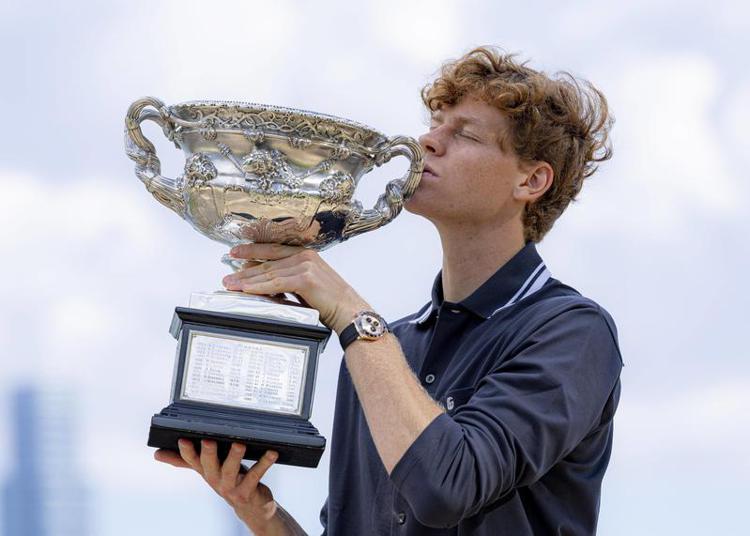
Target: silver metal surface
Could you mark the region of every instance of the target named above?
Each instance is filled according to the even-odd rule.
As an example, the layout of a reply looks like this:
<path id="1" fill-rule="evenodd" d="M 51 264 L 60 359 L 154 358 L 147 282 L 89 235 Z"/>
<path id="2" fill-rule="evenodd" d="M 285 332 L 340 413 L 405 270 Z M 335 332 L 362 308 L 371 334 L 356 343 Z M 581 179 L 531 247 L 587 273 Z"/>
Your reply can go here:
<path id="1" fill-rule="evenodd" d="M 233 102 L 198 101 L 169 106 L 157 99 L 146 96 L 130 105 L 125 122 L 126 153 L 135 163 L 135 173 L 155 198 L 182 217 L 201 233 L 228 246 L 251 242 L 280 243 L 322 250 L 356 235 L 381 227 L 396 217 L 417 187 L 423 168 L 423 153 L 418 143 L 410 137 L 389 137 L 358 123 L 321 114 L 273 106 Z M 405 156 L 409 161 L 409 169 L 403 177 L 390 181 L 372 209 L 365 209 L 353 196 L 361 177 L 376 166 L 386 163 L 395 156 Z M 141 123 L 149 119 L 160 125 L 166 137 L 185 152 L 186 158 L 184 173 L 175 179 L 162 176 L 154 145 L 142 134 Z"/>
<path id="2" fill-rule="evenodd" d="M 212 292 L 192 292 L 188 306 L 191 308 L 219 312 L 251 315 L 310 325 L 319 325 L 319 312 L 315 309 L 284 301 L 278 298 L 274 298 L 247 294 L 239 292 L 223 291 L 216 291 Z"/>

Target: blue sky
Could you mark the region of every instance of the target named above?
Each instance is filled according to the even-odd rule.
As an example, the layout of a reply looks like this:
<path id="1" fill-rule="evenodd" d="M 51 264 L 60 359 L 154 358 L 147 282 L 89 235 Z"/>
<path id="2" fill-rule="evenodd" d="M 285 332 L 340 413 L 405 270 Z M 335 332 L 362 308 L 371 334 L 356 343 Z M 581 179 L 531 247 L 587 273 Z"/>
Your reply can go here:
<path id="1" fill-rule="evenodd" d="M 0 269 L 0 395 L 4 401 L 19 382 L 69 386 L 78 399 L 79 465 L 95 495 L 95 535 L 114 536 L 171 528 L 185 535 L 230 531 L 226 508 L 194 475 L 156 464 L 144 443 L 149 417 L 167 403 L 175 344 L 166 331 L 175 305 L 185 304 L 191 291 L 218 289 L 224 270 L 218 261 L 223 251 L 153 200 L 137 180 L 122 145 L 123 118 L 129 103 L 143 95 L 154 95 L 169 104 L 200 98 L 245 100 L 304 108 L 358 120 L 388 134 L 418 135 L 425 126 L 418 92 L 443 61 L 480 44 L 496 44 L 531 59 L 531 65 L 549 72 L 564 69 L 595 82 L 607 95 L 616 118 L 613 161 L 605 163 L 540 247 L 553 274 L 603 304 L 617 320 L 626 364 L 613 458 L 604 486 L 599 533 L 607 535 L 741 534 L 750 486 L 750 462 L 745 447 L 750 441 L 750 361 L 746 344 L 750 221 L 746 175 L 749 164 L 750 82 L 747 65 L 750 7 L 741 1 L 573 2 L 301 2 L 282 0 L 274 2 L 0 2 L 3 126 L 0 130 L 0 248 L 4 253 Z M 407 213 L 389 226 L 326 252 L 325 257 L 382 313 L 393 320 L 424 304 L 441 258 L 436 234 L 429 224 Z M 326 495 L 328 456 L 318 470 L 276 467 L 268 480 L 278 499 L 312 534 L 318 531 L 317 512 Z M 340 350 L 334 340 L 320 362 L 313 422 L 329 437 Z M 365 177 L 357 192 L 367 205 L 402 168 L 398 161 Z M 166 174 L 178 175 L 183 158 L 151 128 Z M 9 452 L 8 415 L 0 411 L 0 453 Z M 12 468 L 12 460 L 0 454 L 0 478 Z"/>

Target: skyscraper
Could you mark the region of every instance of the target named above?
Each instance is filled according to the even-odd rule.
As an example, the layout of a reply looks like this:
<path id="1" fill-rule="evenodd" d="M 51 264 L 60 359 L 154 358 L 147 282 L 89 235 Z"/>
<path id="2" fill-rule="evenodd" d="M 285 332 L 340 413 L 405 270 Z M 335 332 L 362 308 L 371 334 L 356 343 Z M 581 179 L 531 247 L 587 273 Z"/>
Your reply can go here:
<path id="1" fill-rule="evenodd" d="M 3 490 L 3 536 L 85 536 L 89 534 L 86 494 L 78 468 L 75 450 L 77 446 L 74 425 L 75 411 L 72 394 L 57 390 L 43 390 L 33 387 L 21 387 L 14 393 L 12 404 L 12 424 L 14 453 L 11 457 L 11 470 Z"/>

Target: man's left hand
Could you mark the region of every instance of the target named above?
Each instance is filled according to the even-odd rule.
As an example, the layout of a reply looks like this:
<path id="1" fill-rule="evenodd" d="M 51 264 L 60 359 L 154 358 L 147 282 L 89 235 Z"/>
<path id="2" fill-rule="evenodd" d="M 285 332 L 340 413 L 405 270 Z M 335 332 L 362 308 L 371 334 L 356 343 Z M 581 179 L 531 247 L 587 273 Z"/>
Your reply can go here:
<path id="1" fill-rule="evenodd" d="M 353 319 L 357 312 L 371 308 L 344 279 L 336 272 L 313 250 L 297 247 L 274 244 L 244 244 L 234 247 L 230 252 L 233 257 L 251 261 L 245 269 L 225 277 L 222 284 L 229 290 L 240 291 L 252 294 L 273 295 L 287 292 L 295 294 L 310 306 L 318 310 L 322 322 L 339 334 Z"/>

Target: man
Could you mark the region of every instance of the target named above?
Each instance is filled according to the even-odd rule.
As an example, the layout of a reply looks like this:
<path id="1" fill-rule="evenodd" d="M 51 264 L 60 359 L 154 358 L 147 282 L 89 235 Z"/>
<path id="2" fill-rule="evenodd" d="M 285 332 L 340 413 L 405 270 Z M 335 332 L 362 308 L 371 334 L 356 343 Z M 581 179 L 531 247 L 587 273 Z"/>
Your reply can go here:
<path id="1" fill-rule="evenodd" d="M 393 324 L 390 332 L 371 340 L 352 337 L 352 320 L 378 322 L 366 301 L 314 252 L 285 246 L 256 244 L 234 247 L 233 255 L 248 259 L 270 259 L 224 279 L 227 289 L 263 294 L 293 292 L 320 311 L 322 321 L 342 336 L 346 354 L 339 379 L 332 445 L 329 496 L 320 518 L 329 535 L 390 534 L 429 535 L 433 534 L 500 535 L 594 534 L 596 527 L 601 484 L 612 446 L 612 421 L 618 400 L 621 363 L 613 320 L 598 305 L 552 277 L 534 248 L 601 162 L 609 158 L 608 132 L 611 124 L 605 99 L 599 91 L 566 75 L 552 79 L 490 48 L 480 48 L 444 66 L 438 79 L 423 90 L 423 99 L 432 114 L 429 132 L 420 137 L 426 164 L 422 180 L 407 209 L 432 221 L 440 234 L 443 252 L 442 270 L 435 281 L 431 301 L 417 312 Z M 269 452 L 244 476 L 238 474 L 243 447 L 236 444 L 223 465 L 217 461 L 215 444 L 207 440 L 197 455 L 190 442 L 180 442 L 180 454 L 157 452 L 158 460 L 197 470 L 256 534 L 303 534 L 290 515 L 277 506 L 260 479 L 276 458 Z"/>

